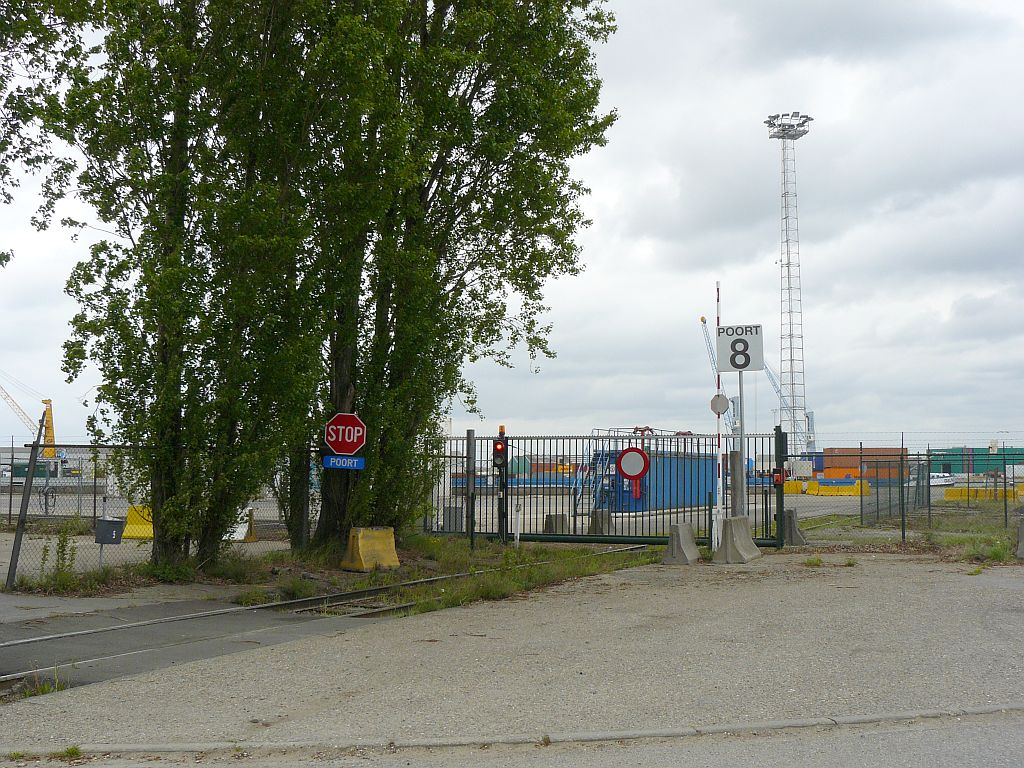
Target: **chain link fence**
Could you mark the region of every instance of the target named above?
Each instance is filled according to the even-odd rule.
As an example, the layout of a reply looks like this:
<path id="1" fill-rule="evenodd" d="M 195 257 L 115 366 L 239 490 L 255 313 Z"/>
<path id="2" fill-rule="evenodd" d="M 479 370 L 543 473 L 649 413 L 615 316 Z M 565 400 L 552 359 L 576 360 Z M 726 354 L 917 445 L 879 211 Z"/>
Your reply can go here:
<path id="1" fill-rule="evenodd" d="M 28 450 L 10 452 L 0 460 L 0 508 L 5 524 L 0 527 L 0 568 L 7 576 L 12 556 L 21 508 L 26 505 L 25 524 L 14 574 L 15 581 L 45 584 L 61 575 L 145 562 L 151 558 L 153 539 L 152 517 L 144 489 L 134 487 L 130 479 L 131 454 L 126 449 L 107 446 L 68 445 L 41 448 L 30 483 Z M 290 547 L 279 476 L 274 478 L 259 494 L 238 510 L 236 522 L 224 539 L 224 549 L 248 555 L 259 555 Z M 314 529 L 320 508 L 320 471 L 311 456 L 307 531 Z"/>
<path id="2" fill-rule="evenodd" d="M 802 520 L 831 515 L 856 517 L 861 526 L 902 526 L 905 535 L 907 525 L 927 528 L 944 516 L 984 515 L 1009 527 L 1020 513 L 1024 502 L 1024 450 L 1015 448 L 983 449 L 959 448 L 913 451 L 906 448 L 859 447 L 853 448 L 828 448 L 807 460 L 810 471 L 791 475 L 785 486 L 785 503 L 787 508 L 795 509 Z"/>

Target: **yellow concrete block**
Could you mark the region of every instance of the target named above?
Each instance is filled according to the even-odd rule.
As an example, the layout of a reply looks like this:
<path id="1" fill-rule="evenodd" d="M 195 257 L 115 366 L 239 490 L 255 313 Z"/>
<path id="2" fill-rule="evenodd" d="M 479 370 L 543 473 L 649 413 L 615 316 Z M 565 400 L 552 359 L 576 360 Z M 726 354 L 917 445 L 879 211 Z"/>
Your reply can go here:
<path id="1" fill-rule="evenodd" d="M 398 568 L 400 564 L 396 553 L 393 527 L 363 527 L 350 529 L 346 552 L 340 567 L 346 570 L 362 572 L 368 572 L 375 569 L 391 569 Z"/>
<path id="2" fill-rule="evenodd" d="M 129 505 L 126 524 L 121 539 L 152 540 L 154 536 L 152 520 L 152 513 L 150 507 L 141 505 Z"/>
<path id="3" fill-rule="evenodd" d="M 784 494 L 804 494 L 804 485 L 803 481 L 797 480 L 786 480 L 784 483 Z"/>
<path id="4" fill-rule="evenodd" d="M 807 495 L 823 495 L 819 493 L 821 487 L 818 481 L 808 481 L 806 485 L 806 491 L 805 491 Z"/>

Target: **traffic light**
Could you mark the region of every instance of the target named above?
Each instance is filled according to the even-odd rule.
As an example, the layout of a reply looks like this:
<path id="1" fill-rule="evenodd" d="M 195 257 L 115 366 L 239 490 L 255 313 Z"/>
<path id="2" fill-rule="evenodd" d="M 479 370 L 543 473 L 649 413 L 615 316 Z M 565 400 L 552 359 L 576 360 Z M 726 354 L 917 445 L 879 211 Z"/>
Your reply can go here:
<path id="1" fill-rule="evenodd" d="M 493 440 L 492 451 L 492 463 L 495 468 L 504 468 L 507 464 L 507 452 L 508 442 L 506 437 L 500 437 Z"/>

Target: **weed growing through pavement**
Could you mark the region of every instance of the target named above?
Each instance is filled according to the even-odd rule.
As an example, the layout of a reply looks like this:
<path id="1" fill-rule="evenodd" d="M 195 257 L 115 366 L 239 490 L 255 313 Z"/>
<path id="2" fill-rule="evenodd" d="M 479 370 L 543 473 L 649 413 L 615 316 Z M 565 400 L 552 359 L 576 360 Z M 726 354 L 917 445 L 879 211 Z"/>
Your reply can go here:
<path id="1" fill-rule="evenodd" d="M 810 557 L 809 557 L 802 561 L 802 565 L 806 567 L 819 567 L 823 565 L 823 559 L 819 556 L 815 555 Z"/>
<path id="2" fill-rule="evenodd" d="M 66 761 L 74 760 L 79 758 L 83 755 L 79 746 L 75 745 L 74 746 L 70 746 L 61 751 L 50 753 L 48 757 L 55 759 Z"/>
<path id="3" fill-rule="evenodd" d="M 70 687 L 70 682 L 65 679 L 61 679 L 58 673 L 58 668 L 54 666 L 52 678 L 48 677 L 40 677 L 37 673 L 23 690 L 21 694 L 23 698 L 33 697 L 48 694 L 58 691 L 65 690 Z"/>

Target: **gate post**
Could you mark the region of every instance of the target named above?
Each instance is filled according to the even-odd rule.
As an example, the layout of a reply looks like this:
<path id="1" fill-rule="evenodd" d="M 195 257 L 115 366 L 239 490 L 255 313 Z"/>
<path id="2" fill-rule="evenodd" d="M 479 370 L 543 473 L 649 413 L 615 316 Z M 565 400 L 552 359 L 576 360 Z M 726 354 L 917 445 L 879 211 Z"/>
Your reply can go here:
<path id="1" fill-rule="evenodd" d="M 780 483 L 776 487 L 776 546 L 782 548 L 785 542 L 785 513 L 784 509 L 785 499 L 785 468 L 788 457 L 788 444 L 787 435 L 783 431 L 781 425 L 775 425 L 774 433 L 775 464 L 782 474 Z"/>
<path id="2" fill-rule="evenodd" d="M 467 521 L 466 525 L 471 549 L 475 548 L 475 508 L 476 486 L 476 452 L 475 429 L 467 429 L 466 436 L 466 463 L 465 467 L 466 485 L 466 497 L 465 504 Z"/>
<path id="3" fill-rule="evenodd" d="M 16 582 L 16 577 L 21 546 L 26 526 L 28 507 L 30 502 L 34 475 L 45 423 L 45 412 L 38 422 L 38 431 L 30 452 L 26 477 L 23 489 L 19 516 L 13 544 L 6 582 L 6 589 L 9 591 L 14 589 Z M 12 464 L 12 478 L 14 469 Z"/>

